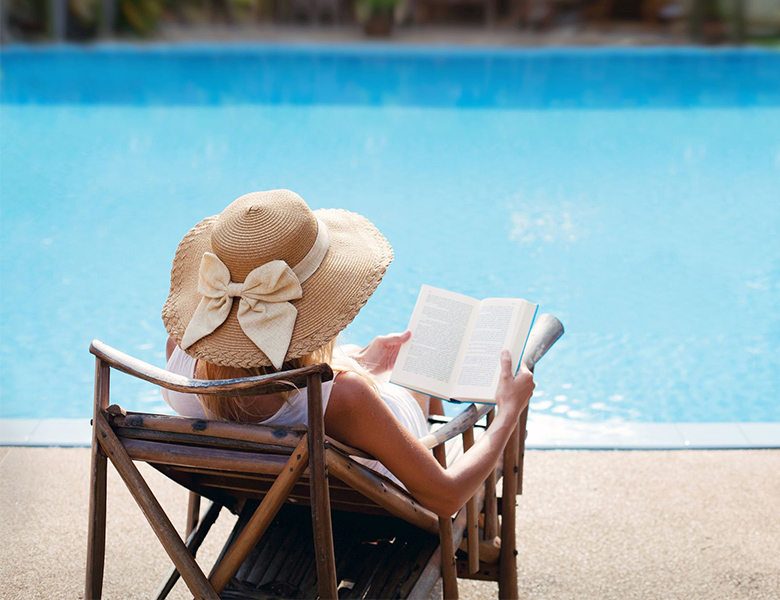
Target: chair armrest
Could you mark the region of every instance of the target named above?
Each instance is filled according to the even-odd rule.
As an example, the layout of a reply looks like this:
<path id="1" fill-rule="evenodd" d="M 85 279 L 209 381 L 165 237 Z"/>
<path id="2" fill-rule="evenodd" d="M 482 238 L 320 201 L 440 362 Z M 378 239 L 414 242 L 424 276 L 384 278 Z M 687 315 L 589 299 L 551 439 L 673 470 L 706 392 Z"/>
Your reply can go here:
<path id="1" fill-rule="evenodd" d="M 168 389 L 180 392 L 213 395 L 217 394 L 244 395 L 254 395 L 290 391 L 292 383 L 297 387 L 305 387 L 307 376 L 317 373 L 321 374 L 322 382 L 333 379 L 333 372 L 328 364 L 321 364 L 272 374 L 253 377 L 209 381 L 188 378 L 165 370 L 142 361 L 113 348 L 97 340 L 93 340 L 90 346 L 90 352 L 113 368 Z"/>
<path id="2" fill-rule="evenodd" d="M 325 438 L 327 444 L 337 449 L 348 456 L 356 457 L 373 460 L 377 460 L 373 456 L 359 449 L 339 441 L 326 435 Z"/>
<path id="3" fill-rule="evenodd" d="M 479 405 L 471 404 L 457 416 L 436 431 L 432 432 L 420 439 L 420 440 L 426 448 L 431 449 L 461 434 L 475 425 L 477 421 L 489 413 L 495 406 L 491 404 L 485 404 Z"/>
<path id="4" fill-rule="evenodd" d="M 533 372 L 536 362 L 543 357 L 564 333 L 564 328 L 561 322 L 557 318 L 552 315 L 546 313 L 538 316 L 530 333 L 527 343 L 522 362 L 528 367 Z"/>

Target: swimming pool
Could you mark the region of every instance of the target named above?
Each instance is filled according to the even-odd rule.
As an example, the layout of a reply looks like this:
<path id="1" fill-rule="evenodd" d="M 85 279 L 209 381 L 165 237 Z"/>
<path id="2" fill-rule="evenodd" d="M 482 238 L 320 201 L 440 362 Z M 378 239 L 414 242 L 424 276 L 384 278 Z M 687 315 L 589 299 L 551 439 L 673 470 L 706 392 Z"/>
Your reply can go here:
<path id="1" fill-rule="evenodd" d="M 160 320 L 174 248 L 187 229 L 246 191 L 287 187 L 300 193 L 314 208 L 339 206 L 363 213 L 383 231 L 395 248 L 396 260 L 376 294 L 348 330 L 349 341 L 365 343 L 375 334 L 404 328 L 422 282 L 477 296 L 522 296 L 562 319 L 568 332 L 540 367 L 533 412 L 578 422 L 780 422 L 780 54 L 758 50 L 474 50 L 298 46 L 156 47 L 101 46 L 89 49 L 9 47 L 2 51 L 0 166 L 2 207 L 0 405 L 3 418 L 82 417 L 91 415 L 92 360 L 86 349 L 93 337 L 160 365 L 166 336 Z M 114 390 L 129 409 L 163 408 L 158 392 L 117 375 Z"/>

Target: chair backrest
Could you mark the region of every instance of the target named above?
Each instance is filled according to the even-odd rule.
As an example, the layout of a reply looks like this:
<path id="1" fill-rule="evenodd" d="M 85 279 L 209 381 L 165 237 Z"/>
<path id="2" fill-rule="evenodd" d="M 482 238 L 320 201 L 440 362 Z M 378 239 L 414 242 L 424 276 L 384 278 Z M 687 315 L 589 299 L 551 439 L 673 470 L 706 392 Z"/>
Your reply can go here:
<path id="1" fill-rule="evenodd" d="M 110 459 L 143 511 L 182 577 L 196 597 L 215 598 L 241 563 L 250 535 L 233 546 L 208 579 L 197 565 L 133 463 L 134 459 L 162 465 L 173 462 L 185 472 L 187 468 L 219 470 L 246 474 L 277 475 L 250 529 L 263 530 L 308 466 L 313 522 L 323 556 L 318 562 L 318 576 L 323 594 L 333 596 L 336 588 L 330 528 L 330 510 L 325 463 L 325 446 L 321 388 L 322 381 L 333 377 L 330 366 L 322 364 L 280 373 L 243 379 L 204 381 L 189 379 L 152 366 L 94 340 L 89 350 L 96 356 L 95 399 L 93 417 L 93 440 L 86 598 L 100 598 L 105 541 L 105 492 L 106 458 Z M 204 394 L 257 395 L 289 390 L 289 384 L 308 387 L 309 417 L 306 434 L 238 424 L 203 421 L 184 423 L 172 419 L 158 418 L 128 415 L 118 408 L 109 412 L 111 367 L 174 391 Z M 256 456 L 258 447 L 270 451 L 260 459 Z M 247 452 L 253 447 L 256 455 L 249 459 Z"/>
<path id="2" fill-rule="evenodd" d="M 247 500 L 262 500 L 283 469 L 290 456 L 306 435 L 305 429 L 257 425 L 125 411 L 116 404 L 107 408 L 107 420 L 132 460 L 146 462 L 179 484 L 200 495 L 217 502 L 238 515 Z M 328 479 L 332 509 L 383 515 L 391 514 L 388 510 L 333 476 Z M 305 469 L 300 480 L 293 486 L 287 500 L 296 504 L 309 505 L 309 469 Z M 355 469 L 348 457 L 353 453 L 343 450 L 337 442 L 326 437 L 326 448 L 335 450 L 341 456 L 329 462 L 337 462 L 336 470 L 343 464 Z M 373 472 L 373 483 L 403 495 L 403 490 L 388 478 Z"/>
<path id="3" fill-rule="evenodd" d="M 311 508 L 317 564 L 317 579 L 320 597 L 337 597 L 330 507 L 356 512 L 398 516 L 427 531 L 438 534 L 438 519 L 393 482 L 353 461 L 349 455 L 358 452 L 324 436 L 321 384 L 334 376 L 329 366 L 324 364 L 274 374 L 243 379 L 208 381 L 190 379 L 159 369 L 94 340 L 90 349 L 97 359 L 93 424 L 93 470 L 86 598 L 100 597 L 105 533 L 105 470 L 107 457 L 113 463 L 171 557 L 177 569 L 196 597 L 214 597 L 230 580 L 268 526 L 283 503 L 308 504 Z M 174 391 L 204 394 L 254 395 L 289 390 L 290 383 L 307 389 L 309 422 L 305 428 L 288 428 L 130 412 L 110 403 L 109 381 L 111 367 Z M 132 461 L 146 462 L 183 486 L 238 513 L 249 500 L 263 500 L 207 579 L 194 561 Z"/>

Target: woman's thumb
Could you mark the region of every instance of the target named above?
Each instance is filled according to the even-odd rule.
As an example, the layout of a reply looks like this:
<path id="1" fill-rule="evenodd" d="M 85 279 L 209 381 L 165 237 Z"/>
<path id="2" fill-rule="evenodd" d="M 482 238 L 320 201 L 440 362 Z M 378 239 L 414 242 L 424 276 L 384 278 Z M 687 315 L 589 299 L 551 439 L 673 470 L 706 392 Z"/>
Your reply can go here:
<path id="1" fill-rule="evenodd" d="M 500 356 L 501 372 L 501 377 L 512 377 L 511 368 L 511 353 L 506 349 L 502 351 Z"/>

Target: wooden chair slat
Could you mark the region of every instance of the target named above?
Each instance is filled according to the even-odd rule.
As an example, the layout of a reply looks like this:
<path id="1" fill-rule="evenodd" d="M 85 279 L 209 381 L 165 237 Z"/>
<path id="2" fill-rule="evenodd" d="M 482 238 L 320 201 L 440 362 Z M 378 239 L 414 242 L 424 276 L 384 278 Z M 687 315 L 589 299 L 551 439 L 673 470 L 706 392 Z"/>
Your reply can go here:
<path id="1" fill-rule="evenodd" d="M 133 439 L 167 443 L 193 447 L 207 446 L 217 448 L 259 453 L 275 454 L 289 456 L 291 448 L 287 446 L 251 442 L 220 437 L 200 436 L 190 434 L 166 432 L 136 428 L 130 428 L 116 427 L 115 432 L 120 439 Z"/>
<path id="2" fill-rule="evenodd" d="M 151 463 L 157 468 L 165 468 L 167 475 L 177 472 L 183 474 L 199 475 L 197 483 L 193 485 L 196 489 L 198 485 L 209 486 L 222 486 L 239 490 L 266 492 L 273 480 L 273 476 L 254 473 L 229 473 L 199 467 L 162 465 L 158 463 Z M 365 503 L 374 506 L 378 506 L 361 494 L 335 477 L 330 477 L 329 482 L 329 489 L 339 498 L 362 498 Z M 302 490 L 308 490 L 307 475 L 305 471 L 301 481 L 295 489 L 300 486 Z"/>
<path id="3" fill-rule="evenodd" d="M 338 597 L 343 600 L 350 598 L 402 598 L 401 587 L 408 581 L 414 582 L 438 544 L 435 536 L 420 531 L 413 526 L 394 517 L 370 517 L 339 511 L 333 511 L 333 534 L 337 571 L 342 582 L 348 580 L 353 583 L 352 589 L 341 587 Z M 257 546 L 258 551 L 250 555 L 246 574 L 239 573 L 222 594 L 223 598 L 309 598 L 317 595 L 315 562 L 313 558 L 313 538 L 311 528 L 307 523 L 308 513 L 305 508 L 285 505 Z"/>
<path id="4" fill-rule="evenodd" d="M 351 490 L 331 490 L 331 503 L 341 510 L 353 510 L 370 514 L 385 515 L 391 514 L 387 510 L 376 504 L 365 499 L 365 497 Z M 199 480 L 196 486 L 206 493 L 209 487 L 218 490 L 228 490 L 246 496 L 247 498 L 260 499 L 266 494 L 270 485 L 254 488 L 238 485 L 217 483 L 217 482 Z M 310 498 L 308 494 L 308 486 L 305 482 L 293 488 L 293 490 L 287 498 L 294 503 L 305 505 L 310 505 Z"/>
<path id="5" fill-rule="evenodd" d="M 128 412 L 123 415 L 112 415 L 112 425 L 120 428 L 149 430 L 235 440 L 271 445 L 277 445 L 295 449 L 304 433 L 291 428 L 277 427 L 235 422 L 205 420 L 185 417 L 132 412 Z"/>
<path id="6" fill-rule="evenodd" d="M 501 542 L 500 538 L 496 537 L 491 540 L 479 540 L 479 549 L 480 565 L 485 564 L 496 564 L 499 562 L 501 547 Z M 465 552 L 469 551 L 467 540 L 463 539 L 460 544 L 459 549 Z"/>
<path id="7" fill-rule="evenodd" d="M 246 452 L 241 452 L 211 448 L 200 448 L 125 438 L 120 442 L 132 459 L 152 463 L 167 465 L 199 467 L 215 470 L 229 470 L 250 473 L 257 473 L 269 475 L 279 475 L 286 461 L 286 457 L 277 455 L 256 456 Z"/>
<path id="8" fill-rule="evenodd" d="M 283 543 L 289 536 L 289 531 L 285 532 L 282 528 L 277 528 L 266 544 L 262 546 L 261 550 L 254 559 L 254 563 L 244 581 L 257 587 L 268 568 L 268 563 L 276 556 Z"/>

